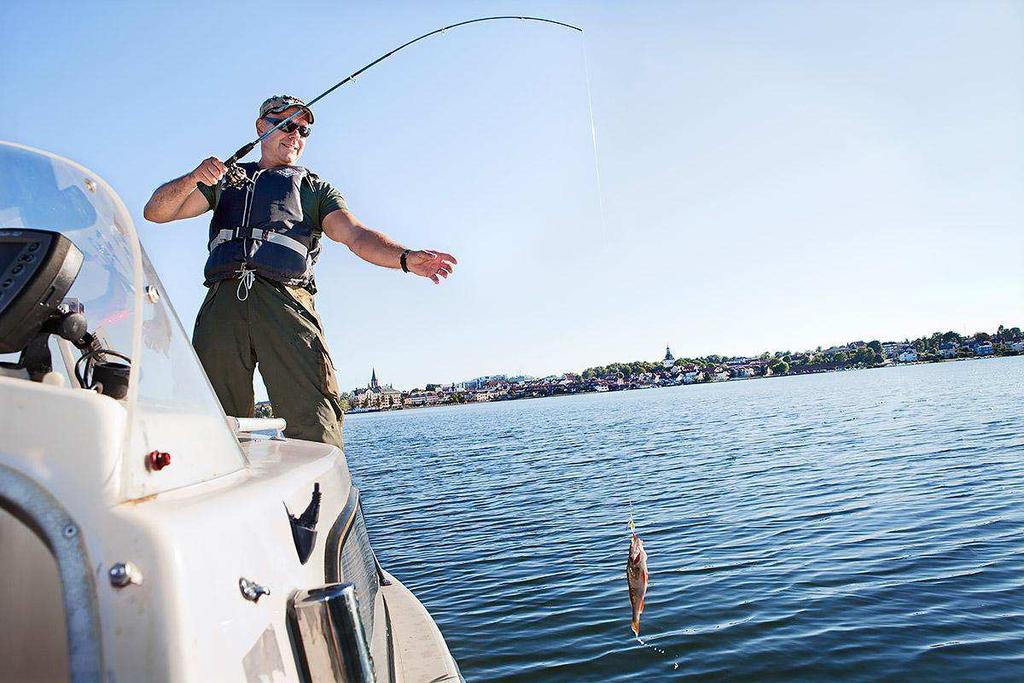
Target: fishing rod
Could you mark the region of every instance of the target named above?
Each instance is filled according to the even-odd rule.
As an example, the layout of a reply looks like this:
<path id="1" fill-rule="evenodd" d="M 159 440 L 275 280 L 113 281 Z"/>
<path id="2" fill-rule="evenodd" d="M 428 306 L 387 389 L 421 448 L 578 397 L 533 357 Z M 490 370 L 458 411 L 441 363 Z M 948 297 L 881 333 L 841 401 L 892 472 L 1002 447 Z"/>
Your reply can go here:
<path id="1" fill-rule="evenodd" d="M 308 102 L 304 107 L 307 109 L 340 87 L 353 80 L 366 71 L 400 51 L 428 37 L 459 27 L 482 22 L 501 20 L 512 20 L 533 21 L 552 24 L 584 33 L 582 28 L 566 23 L 550 19 L 527 16 L 518 16 L 504 15 L 479 18 L 459 22 L 439 28 L 419 36 L 389 51 L 351 74 Z M 301 107 L 291 115 L 280 121 L 257 138 L 241 147 L 224 162 L 228 169 L 225 180 L 228 185 L 234 185 L 244 180 L 244 175 L 236 164 L 239 160 L 247 155 L 252 149 L 275 131 L 286 125 L 294 118 L 304 112 Z"/>

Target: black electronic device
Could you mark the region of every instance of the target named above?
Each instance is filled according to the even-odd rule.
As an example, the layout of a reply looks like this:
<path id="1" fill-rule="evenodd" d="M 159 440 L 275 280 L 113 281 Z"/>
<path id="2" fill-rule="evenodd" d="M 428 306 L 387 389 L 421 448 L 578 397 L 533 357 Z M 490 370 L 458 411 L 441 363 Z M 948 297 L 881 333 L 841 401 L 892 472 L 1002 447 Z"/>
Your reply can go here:
<path id="1" fill-rule="evenodd" d="M 83 254 L 69 239 L 57 232 L 19 228 L 0 228 L 0 353 L 21 352 L 40 332 L 56 311 L 76 278 L 83 263 Z"/>

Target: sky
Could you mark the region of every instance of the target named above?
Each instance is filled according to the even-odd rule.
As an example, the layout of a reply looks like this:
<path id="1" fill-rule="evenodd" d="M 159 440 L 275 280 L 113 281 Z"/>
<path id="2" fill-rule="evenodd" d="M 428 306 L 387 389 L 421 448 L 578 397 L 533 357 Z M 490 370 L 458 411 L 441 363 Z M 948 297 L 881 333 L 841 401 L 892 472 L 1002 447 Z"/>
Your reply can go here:
<path id="1" fill-rule="evenodd" d="M 308 100 L 378 56 L 417 35 L 450 23 L 486 15 L 529 14 L 580 25 L 585 35 L 546 24 L 508 21 L 471 25 L 422 41 L 382 63 L 315 105 L 316 125 L 301 162 L 340 189 L 356 217 L 409 247 L 451 251 L 461 263 L 444 285 L 363 263 L 342 245 L 326 241 L 317 273 L 317 303 L 343 390 L 366 385 L 373 367 L 382 381 L 403 389 L 500 373 L 544 376 L 618 361 L 659 360 L 668 344 L 677 357 L 805 349 L 863 339 L 902 340 L 942 329 L 968 333 L 1024 323 L 1024 2 L 958 2 L 308 2 L 0 3 L 0 91 L 5 95 L 0 138 L 65 155 L 104 177 L 123 198 L 183 324 L 190 331 L 200 304 L 209 216 L 160 226 L 144 221 L 141 209 L 157 185 L 192 170 L 206 155 L 225 157 L 253 137 L 257 107 L 270 94 L 288 92 Z"/>

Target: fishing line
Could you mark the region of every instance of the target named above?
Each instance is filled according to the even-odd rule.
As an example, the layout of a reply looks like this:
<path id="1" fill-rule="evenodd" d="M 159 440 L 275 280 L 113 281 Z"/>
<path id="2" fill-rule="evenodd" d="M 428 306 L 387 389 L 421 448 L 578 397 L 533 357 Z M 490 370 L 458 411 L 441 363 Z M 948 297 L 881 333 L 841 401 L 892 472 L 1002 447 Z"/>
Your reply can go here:
<path id="1" fill-rule="evenodd" d="M 592 92 L 592 83 L 586 38 L 586 34 L 581 31 L 583 60 L 592 146 L 600 216 L 603 235 L 607 241 L 608 234 L 604 188 L 600 167 L 600 157 L 596 129 Z M 629 538 L 635 532 L 634 509 L 631 497 L 627 495 L 628 515 L 628 526 Z M 627 490 L 632 490 L 632 476 L 630 472 L 631 468 L 626 467 Z"/>
<path id="2" fill-rule="evenodd" d="M 583 33 L 581 42 L 582 46 L 588 105 L 595 170 L 603 235 L 607 241 L 608 234 L 604 196 L 603 184 L 601 176 L 597 138 L 592 96 L 591 79 L 586 41 L 586 35 Z"/>

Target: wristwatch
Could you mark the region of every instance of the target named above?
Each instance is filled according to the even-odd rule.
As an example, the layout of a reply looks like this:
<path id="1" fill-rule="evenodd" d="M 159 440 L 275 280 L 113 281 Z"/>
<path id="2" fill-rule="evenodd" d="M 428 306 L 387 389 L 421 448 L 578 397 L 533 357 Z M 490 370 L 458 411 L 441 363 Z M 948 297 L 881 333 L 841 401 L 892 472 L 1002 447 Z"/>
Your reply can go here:
<path id="1" fill-rule="evenodd" d="M 410 272 L 408 268 L 407 261 L 407 256 L 411 253 L 411 249 L 407 249 L 402 252 L 400 259 L 400 265 L 403 272 L 408 273 Z"/>

